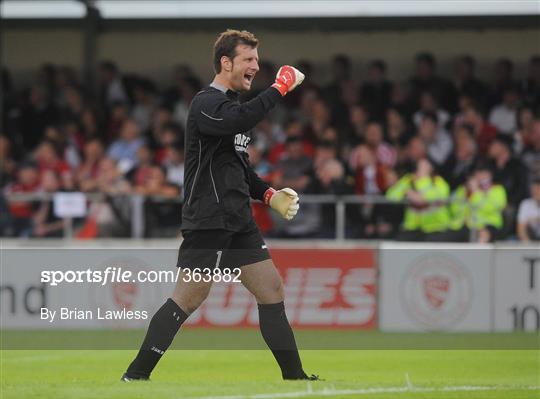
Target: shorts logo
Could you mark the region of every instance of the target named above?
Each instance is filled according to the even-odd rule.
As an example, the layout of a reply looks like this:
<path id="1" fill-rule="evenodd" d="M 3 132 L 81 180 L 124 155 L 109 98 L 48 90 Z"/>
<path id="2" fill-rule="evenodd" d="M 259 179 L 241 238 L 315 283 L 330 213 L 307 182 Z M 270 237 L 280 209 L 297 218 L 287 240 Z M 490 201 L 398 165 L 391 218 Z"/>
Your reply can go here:
<path id="1" fill-rule="evenodd" d="M 250 141 L 251 141 L 251 137 L 245 135 L 241 133 L 237 133 L 234 138 L 235 150 L 239 152 L 247 152 L 247 147 Z"/>
<path id="2" fill-rule="evenodd" d="M 439 255 L 429 255 L 413 262 L 401 284 L 401 296 L 404 309 L 409 316 L 421 323 L 428 329 L 441 329 L 455 324 L 465 316 L 470 308 L 472 300 L 472 278 L 467 270 L 453 258 Z"/>

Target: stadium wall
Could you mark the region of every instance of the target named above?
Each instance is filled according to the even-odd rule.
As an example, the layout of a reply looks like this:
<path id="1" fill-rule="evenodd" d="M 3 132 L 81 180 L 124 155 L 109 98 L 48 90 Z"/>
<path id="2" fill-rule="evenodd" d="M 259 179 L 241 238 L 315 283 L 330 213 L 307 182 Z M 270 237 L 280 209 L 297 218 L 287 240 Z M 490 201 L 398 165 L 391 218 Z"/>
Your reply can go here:
<path id="1" fill-rule="evenodd" d="M 412 244 L 320 241 L 268 241 L 272 254 L 284 279 L 289 320 L 296 328 L 377 329 L 385 331 L 495 331 L 540 330 L 540 251 L 536 247 L 499 245 Z M 88 242 L 39 240 L 31 241 L 2 240 L 1 255 L 0 315 L 2 328 L 85 328 L 140 328 L 148 324 L 146 319 L 68 319 L 51 322 L 41 317 L 41 308 L 100 309 L 102 314 L 108 311 L 118 312 L 123 309 L 145 311 L 150 315 L 159 307 L 172 290 L 173 282 L 154 283 L 135 281 L 107 283 L 60 283 L 55 286 L 41 281 L 42 271 L 104 270 L 108 267 L 116 267 L 119 272 L 128 270 L 134 273 L 175 269 L 178 242 L 174 241 L 99 240 Z M 257 325 L 257 307 L 251 295 L 238 283 L 216 283 L 207 301 L 189 320 L 190 325 L 200 327 L 244 327 Z"/>
<path id="2" fill-rule="evenodd" d="M 363 76 L 368 59 L 379 58 L 386 60 L 389 66 L 389 76 L 393 79 L 402 79 L 411 75 L 413 66 L 412 60 L 415 53 L 426 50 L 433 52 L 439 61 L 441 73 L 448 75 L 452 74 L 452 63 L 456 56 L 466 53 L 473 54 L 477 59 L 479 76 L 485 80 L 491 80 L 493 62 L 500 56 L 510 57 L 516 64 L 516 76 L 523 76 L 526 72 L 526 64 L 530 56 L 537 53 L 540 37 L 540 29 L 500 29 L 470 30 L 443 29 L 439 30 L 420 30 L 352 32 L 326 32 L 314 31 L 294 32 L 256 31 L 261 43 L 260 57 L 276 63 L 291 63 L 303 58 L 312 61 L 316 67 L 314 79 L 325 83 L 329 77 L 327 68 L 332 54 L 345 53 L 353 58 L 357 76 Z M 169 82 L 173 66 L 180 63 L 189 63 L 205 81 L 212 77 L 211 62 L 211 47 L 217 33 L 195 32 L 187 34 L 183 32 L 107 31 L 99 35 L 97 60 L 106 59 L 115 61 L 123 71 L 148 75 L 161 84 Z M 83 34 L 77 30 L 25 29 L 4 28 L 1 37 L 3 64 L 10 69 L 17 85 L 28 84 L 41 64 L 48 62 L 68 65 L 81 70 L 83 57 Z"/>

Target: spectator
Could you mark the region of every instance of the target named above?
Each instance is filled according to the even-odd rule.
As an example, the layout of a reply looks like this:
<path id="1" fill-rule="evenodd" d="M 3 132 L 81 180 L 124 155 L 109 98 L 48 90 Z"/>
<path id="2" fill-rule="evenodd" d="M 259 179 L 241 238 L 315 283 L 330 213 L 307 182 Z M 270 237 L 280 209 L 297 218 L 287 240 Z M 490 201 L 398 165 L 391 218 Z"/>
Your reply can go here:
<path id="1" fill-rule="evenodd" d="M 121 127 L 120 138 L 112 143 L 108 151 L 108 156 L 118 162 L 118 166 L 122 173 L 125 173 L 134 167 L 137 162 L 137 153 L 139 149 L 144 143 L 144 139 L 140 137 L 140 131 L 139 127 L 133 119 L 126 119 Z"/>
<path id="2" fill-rule="evenodd" d="M 407 124 L 403 115 L 397 108 L 389 108 L 386 113 L 386 130 L 385 137 L 388 143 L 396 149 L 397 153 L 397 162 L 403 162 L 404 158 L 404 150 L 408 141 L 409 141 L 413 134 L 410 128 Z"/>
<path id="3" fill-rule="evenodd" d="M 535 117 L 534 112 L 533 106 L 529 105 L 523 105 L 518 109 L 517 116 L 517 129 L 513 132 L 512 136 L 514 143 L 514 152 L 517 154 L 521 154 L 526 146 L 530 144 L 533 134 Z"/>
<path id="4" fill-rule="evenodd" d="M 362 143 L 365 139 L 365 131 L 367 127 L 370 117 L 366 107 L 360 104 L 357 104 L 350 107 L 349 113 L 350 117 L 349 124 L 349 130 L 348 145 L 352 147 Z"/>
<path id="5" fill-rule="evenodd" d="M 148 180 L 150 179 L 154 164 L 153 163 L 153 153 L 147 145 L 143 145 L 138 148 L 137 153 L 137 163 L 135 167 L 129 172 L 127 177 L 131 180 L 131 183 L 134 187 L 136 191 L 141 187 L 146 186 Z"/>
<path id="6" fill-rule="evenodd" d="M 11 147 L 12 147 L 10 140 L 5 136 L 0 134 L 0 190 L 14 178 L 16 172 L 17 166 L 16 162 L 12 157 Z"/>
<path id="7" fill-rule="evenodd" d="M 184 184 L 184 149 L 181 145 L 177 142 L 166 147 L 164 157 L 162 163 L 166 171 L 166 180 L 170 183 L 176 185 L 180 190 L 183 194 Z"/>
<path id="8" fill-rule="evenodd" d="M 99 78 L 102 102 L 105 106 L 110 106 L 116 103 L 127 103 L 129 99 L 128 98 L 121 75 L 116 65 L 109 61 L 105 61 L 100 64 L 98 74 Z"/>
<path id="9" fill-rule="evenodd" d="M 456 241 L 465 242 L 471 239 L 471 229 L 474 233 L 472 238 L 479 243 L 493 242 L 502 236 L 504 224 L 503 211 L 506 205 L 506 192 L 503 186 L 494 183 L 491 168 L 485 165 L 479 165 L 466 183 L 458 188 L 453 195 L 453 201 L 450 206 L 452 219 L 449 232 L 445 234 L 445 239 L 449 241 Z"/>
<path id="10" fill-rule="evenodd" d="M 297 136 L 291 136 L 286 139 L 284 157 L 275 167 L 275 172 L 273 175 L 273 186 L 277 188 L 289 187 L 298 192 L 303 192 L 304 189 L 309 181 L 309 172 L 312 166 L 312 160 L 305 153 L 303 147 L 302 139 Z"/>
<path id="11" fill-rule="evenodd" d="M 273 148 L 270 151 L 268 158 L 270 163 L 274 165 L 281 161 L 286 155 L 286 144 L 288 140 L 293 140 L 298 139 L 302 143 L 303 153 L 307 156 L 312 157 L 314 152 L 313 144 L 308 140 L 303 137 L 303 127 L 300 121 L 295 119 L 291 119 L 286 122 L 284 127 L 285 133 L 285 142 L 275 144 Z"/>
<path id="12" fill-rule="evenodd" d="M 450 120 L 450 114 L 446 111 L 440 108 L 439 107 L 436 99 L 431 92 L 422 92 L 420 99 L 420 108 L 413 116 L 413 121 L 416 127 L 419 128 L 423 120 L 423 116 L 429 113 L 434 113 L 437 117 L 437 121 L 439 130 L 445 130 Z"/>
<path id="13" fill-rule="evenodd" d="M 477 145 L 474 139 L 474 129 L 469 125 L 464 124 L 456 127 L 454 134 L 454 141 L 455 145 L 452 153 L 441 169 L 446 180 L 449 184 L 452 190 L 465 183 L 468 177 L 475 168 L 478 161 L 478 154 Z"/>
<path id="14" fill-rule="evenodd" d="M 410 79 L 409 83 L 411 88 L 410 99 L 413 109 L 417 110 L 420 106 L 420 99 L 423 92 L 431 92 L 438 103 L 443 109 L 452 111 L 455 110 L 456 95 L 450 82 L 436 75 L 436 60 L 432 53 L 423 52 L 416 55 L 416 71 L 415 76 Z"/>
<path id="15" fill-rule="evenodd" d="M 127 104 L 118 102 L 110 105 L 110 115 L 107 126 L 106 136 L 105 138 L 107 142 L 112 142 L 120 136 L 120 132 L 124 123 L 129 117 L 129 109 Z"/>
<path id="16" fill-rule="evenodd" d="M 165 169 L 159 166 L 154 165 L 149 167 L 149 170 L 145 180 L 144 184 L 135 187 L 135 192 L 139 194 L 150 196 L 156 196 L 168 198 L 177 198 L 180 193 L 179 187 L 171 183 L 167 182 Z"/>
<path id="17" fill-rule="evenodd" d="M 525 148 L 521 157 L 522 161 L 527 168 L 528 175 L 527 180 L 530 184 L 536 177 L 540 177 L 540 119 L 536 119 L 533 123 L 531 132 L 528 137 L 527 144 Z"/>
<path id="18" fill-rule="evenodd" d="M 49 140 L 45 140 L 39 145 L 34 153 L 34 158 L 37 163 L 39 169 L 41 174 L 47 170 L 52 170 L 59 175 L 69 172 L 71 168 L 65 160 L 59 156 L 59 150 L 55 143 Z"/>
<path id="19" fill-rule="evenodd" d="M 143 132 L 151 128 L 152 118 L 157 107 L 157 100 L 155 96 L 155 92 L 156 90 L 152 82 L 146 79 L 142 79 L 136 83 L 133 91 L 134 103 L 131 112 L 131 116 Z"/>
<path id="20" fill-rule="evenodd" d="M 32 223 L 32 218 L 35 207 L 35 202 L 27 200 L 18 200 L 16 201 L 10 201 L 8 205 L 9 212 L 11 216 L 11 223 L 10 234 L 16 237 L 28 237 L 31 235 Z M 30 163 L 24 163 L 19 166 L 16 176 L 15 182 L 8 184 L 4 190 L 4 194 L 8 195 L 13 194 L 34 194 L 39 192 L 40 184 L 40 174 L 36 164 Z"/>
<path id="21" fill-rule="evenodd" d="M 530 58 L 528 66 L 528 74 L 527 78 L 523 80 L 521 84 L 521 88 L 523 92 L 524 100 L 531 103 L 538 104 L 540 103 L 540 55 L 535 55 Z"/>
<path id="22" fill-rule="evenodd" d="M 494 107 L 491 112 L 489 118 L 489 122 L 497 128 L 500 133 L 510 135 L 514 132 L 516 128 L 518 103 L 519 99 L 518 93 L 515 87 L 506 87 L 503 92 L 503 98 L 502 103 Z"/>
<path id="23" fill-rule="evenodd" d="M 22 144 L 25 151 L 33 151 L 42 140 L 46 127 L 55 124 L 58 120 L 58 110 L 53 106 L 49 102 L 45 88 L 41 86 L 33 86 L 30 90 L 28 97 L 28 102 L 23 106 L 20 120 L 21 122 Z"/>
<path id="24" fill-rule="evenodd" d="M 499 135 L 489 147 L 488 158 L 493 171 L 494 181 L 502 185 L 508 194 L 508 203 L 510 207 L 516 209 L 520 202 L 527 195 L 527 175 L 525 167 L 520 159 L 513 156 L 512 149 L 512 142 L 510 137 Z"/>
<path id="25" fill-rule="evenodd" d="M 32 236 L 42 238 L 55 238 L 62 237 L 65 221 L 54 214 L 53 201 L 42 201 L 33 216 L 33 221 Z M 61 187 L 59 175 L 53 170 L 47 170 L 42 174 L 41 183 L 41 187 L 42 191 L 48 194 L 52 194 L 60 191 Z"/>
<path id="26" fill-rule="evenodd" d="M 426 112 L 423 116 L 418 131 L 418 135 L 424 142 L 426 146 L 429 158 L 439 167 L 445 163 L 452 150 L 453 146 L 452 141 L 446 131 L 441 129 L 438 124 L 437 115 L 431 112 Z"/>
<path id="27" fill-rule="evenodd" d="M 497 134 L 497 128 L 485 121 L 479 110 L 476 107 L 472 106 L 465 110 L 461 116 L 456 118 L 454 126 L 462 124 L 467 124 L 473 127 L 475 135 L 475 137 L 479 147 L 479 152 L 482 156 L 486 155 L 489 146 L 495 138 Z"/>
<path id="28" fill-rule="evenodd" d="M 377 162 L 388 167 L 392 167 L 396 164 L 397 158 L 396 150 L 390 145 L 384 142 L 383 141 L 383 129 L 381 124 L 377 122 L 371 122 L 366 126 L 364 144 L 375 154 Z M 351 159 L 350 161 L 351 167 L 356 168 L 354 161 L 356 158 L 355 150 L 360 147 L 356 147 L 351 153 Z"/>
<path id="29" fill-rule="evenodd" d="M 464 55 L 459 57 L 456 63 L 455 70 L 455 74 L 454 87 L 460 95 L 465 95 L 472 99 L 477 105 L 484 105 L 486 93 L 486 85 L 475 76 L 476 61 L 471 55 Z"/>
<path id="30" fill-rule="evenodd" d="M 503 100 L 503 95 L 506 88 L 511 87 L 515 87 L 515 82 L 513 78 L 513 72 L 514 66 L 512 61 L 507 58 L 500 58 L 496 63 L 494 69 L 494 80 L 487 96 L 488 101 L 487 102 L 488 109 L 490 109 L 494 106 L 501 103 Z"/>
<path id="31" fill-rule="evenodd" d="M 97 139 L 92 139 L 87 141 L 84 147 L 83 155 L 83 161 L 77 172 L 77 180 L 81 191 L 88 192 L 96 191 L 98 187 L 98 181 L 99 165 L 104 155 L 104 148 L 102 143 Z"/>
<path id="32" fill-rule="evenodd" d="M 523 242 L 540 241 L 540 176 L 532 182 L 531 189 L 531 198 L 525 199 L 520 203 L 517 219 L 517 233 L 519 240 Z"/>
<path id="33" fill-rule="evenodd" d="M 396 238 L 401 241 L 422 241 L 439 240 L 440 233 L 446 232 L 450 223 L 450 218 L 446 202 L 449 197 L 449 186 L 443 178 L 435 174 L 434 167 L 427 158 L 418 160 L 414 174 L 406 174 L 399 181 L 389 188 L 386 194 L 387 198 L 394 201 L 401 201 L 406 200 L 407 204 L 401 230 Z"/>
<path id="34" fill-rule="evenodd" d="M 361 86 L 360 95 L 361 100 L 366 106 L 372 118 L 382 123 L 385 118 L 385 113 L 390 104 L 390 100 L 393 84 L 387 79 L 386 74 L 387 67 L 385 61 L 378 59 L 373 61 L 369 64 L 367 78 L 366 82 Z"/>

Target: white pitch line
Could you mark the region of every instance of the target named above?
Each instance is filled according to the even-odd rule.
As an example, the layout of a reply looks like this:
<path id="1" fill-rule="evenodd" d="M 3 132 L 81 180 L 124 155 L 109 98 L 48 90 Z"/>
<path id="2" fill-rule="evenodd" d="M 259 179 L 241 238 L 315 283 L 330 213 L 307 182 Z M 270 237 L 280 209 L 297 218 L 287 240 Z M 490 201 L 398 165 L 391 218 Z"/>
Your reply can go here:
<path id="1" fill-rule="evenodd" d="M 253 394 L 244 395 L 222 396 L 191 397 L 190 399 L 276 399 L 297 398 L 315 396 L 324 396 L 329 397 L 341 395 L 364 395 L 388 393 L 411 393 L 409 386 L 405 387 L 383 387 L 377 388 L 351 389 L 336 390 L 326 388 L 320 391 L 311 390 L 290 392 Z M 438 388 L 432 387 L 414 387 L 414 392 L 456 392 L 479 391 L 500 391 L 517 389 L 522 390 L 540 390 L 540 386 L 447 386 Z"/>

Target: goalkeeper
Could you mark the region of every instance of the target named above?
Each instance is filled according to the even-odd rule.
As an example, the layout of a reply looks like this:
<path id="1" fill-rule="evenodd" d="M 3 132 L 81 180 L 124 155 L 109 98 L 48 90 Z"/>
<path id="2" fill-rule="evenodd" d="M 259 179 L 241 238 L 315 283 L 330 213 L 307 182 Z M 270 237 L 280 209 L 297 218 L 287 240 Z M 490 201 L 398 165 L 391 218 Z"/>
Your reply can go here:
<path id="1" fill-rule="evenodd" d="M 216 75 L 211 85 L 197 94 L 192 101 L 188 117 L 185 141 L 185 190 L 181 227 L 184 239 L 180 247 L 177 266 L 183 268 L 172 295 L 152 318 L 146 336 L 138 353 L 122 377 L 122 381 L 146 380 L 172 341 L 183 322 L 198 308 L 208 295 L 212 282 L 196 281 L 189 278 L 189 271 L 218 268 L 240 268 L 239 280 L 256 298 L 258 305 L 260 330 L 281 369 L 282 377 L 287 380 L 318 379 L 303 372 L 293 333 L 285 313 L 282 281 L 251 214 L 250 198 L 262 201 L 288 220 L 292 219 L 299 209 L 298 196 L 292 189 L 275 190 L 257 176 L 248 160 L 247 148 L 251 138 L 251 129 L 289 92 L 303 82 L 304 74 L 289 65 L 279 68 L 275 83 L 250 101 L 240 105 L 237 94 L 249 90 L 258 69 L 258 41 L 254 35 L 246 31 L 228 30 L 220 34 L 214 46 L 213 62 Z"/>

